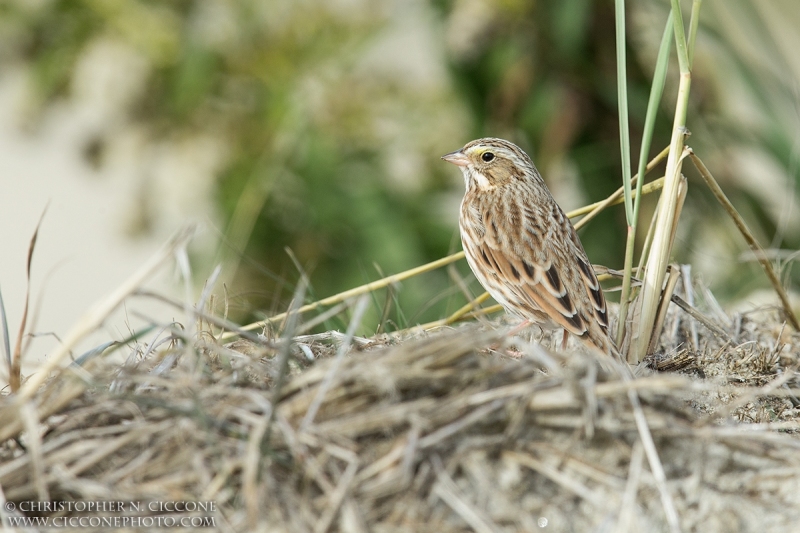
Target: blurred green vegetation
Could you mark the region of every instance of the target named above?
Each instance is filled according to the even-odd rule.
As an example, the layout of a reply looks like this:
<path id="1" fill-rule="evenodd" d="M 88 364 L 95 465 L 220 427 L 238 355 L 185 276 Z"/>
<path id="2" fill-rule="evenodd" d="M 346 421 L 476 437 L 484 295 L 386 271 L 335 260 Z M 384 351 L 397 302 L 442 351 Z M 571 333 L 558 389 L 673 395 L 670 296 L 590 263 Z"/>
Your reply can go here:
<path id="1" fill-rule="evenodd" d="M 4 65 L 24 65 L 30 79 L 32 109 L 41 116 L 51 103 L 70 98 L 81 60 L 95 47 L 111 42 L 130 51 L 146 68 L 133 71 L 139 78 L 112 125 L 87 134 L 85 154 L 97 165 L 125 127 L 143 128 L 152 141 L 201 135 L 215 139 L 227 154 L 215 191 L 224 235 L 217 260 L 225 265 L 237 319 L 285 307 L 302 268 L 310 275 L 314 297 L 322 297 L 432 260 L 459 249 L 456 212 L 463 186 L 460 174 L 440 161 L 439 156 L 483 135 L 510 138 L 529 152 L 565 209 L 600 199 L 619 186 L 621 177 L 616 102 L 613 2 L 597 0 L 530 1 L 526 0 L 178 0 L 167 2 L 137 0 L 31 1 L 0 3 L 0 59 Z M 693 146 L 767 245 L 797 249 L 800 237 L 792 207 L 796 194 L 798 117 L 792 98 L 799 69 L 790 56 L 792 24 L 775 22 L 799 17 L 792 3 L 765 7 L 748 0 L 707 0 L 703 6 L 689 120 Z M 739 297 L 766 284 L 754 263 L 742 269 L 738 256 L 744 247 L 702 186 L 691 185 L 677 260 L 699 263 L 721 297 Z M 375 295 L 372 329 L 386 306 L 391 327 L 440 318 L 466 301 L 453 275 L 471 279 L 464 264 L 411 281 L 400 291 Z M 640 139 L 655 55 L 669 4 L 666 0 L 629 2 L 629 90 L 632 140 Z M 624 213 L 619 207 L 601 215 L 580 235 L 593 262 L 619 268 L 624 256 Z M 654 155 L 668 143 L 676 81 L 672 72 L 653 143 Z M 769 163 L 770 181 L 760 181 L 759 160 Z M 653 199 L 643 205 L 642 216 L 649 221 Z"/>

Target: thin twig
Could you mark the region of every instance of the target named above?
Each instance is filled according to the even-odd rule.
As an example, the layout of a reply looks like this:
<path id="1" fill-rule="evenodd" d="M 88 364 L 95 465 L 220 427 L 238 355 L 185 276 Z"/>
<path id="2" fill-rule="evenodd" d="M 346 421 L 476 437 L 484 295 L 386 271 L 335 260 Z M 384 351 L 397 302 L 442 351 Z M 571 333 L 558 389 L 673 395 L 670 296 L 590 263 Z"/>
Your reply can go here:
<path id="1" fill-rule="evenodd" d="M 685 264 L 680 266 L 683 282 L 684 293 L 686 297 L 686 301 L 690 306 L 694 306 L 694 288 L 692 282 L 691 269 L 691 265 Z M 691 339 L 693 348 L 695 351 L 699 349 L 699 339 L 696 321 L 690 321 L 689 324 Z M 676 320 L 676 324 L 680 323 Z"/>
<path id="2" fill-rule="evenodd" d="M 378 290 L 400 282 L 415 276 L 435 270 L 461 260 L 465 257 L 464 252 L 460 251 L 440 259 L 342 292 L 312 303 L 304 305 L 295 311 L 300 314 L 315 310 L 321 307 L 338 304 L 350 298 Z M 566 213 L 568 218 L 574 218 L 584 214 L 588 215 L 575 225 L 577 229 L 583 226 L 597 214 L 609 206 L 622 203 L 622 187 L 606 199 Z M 284 312 L 264 320 L 252 323 L 241 327 L 239 331 L 252 331 L 263 327 L 267 324 L 274 324 L 285 319 L 288 312 Z M 642 194 L 648 194 L 660 189 L 665 181 L 661 178 L 644 186 Z M 648 166 L 648 170 L 661 161 L 666 153 L 666 149 L 653 159 Z M 236 336 L 236 332 L 231 331 L 223 334 L 220 340 L 224 341 Z"/>
<path id="3" fill-rule="evenodd" d="M 648 348 L 648 353 L 653 353 L 657 347 L 661 334 L 671 299 L 674 293 L 675 288 L 680 277 L 680 271 L 675 264 L 668 267 L 668 278 L 662 296 L 653 330 L 651 337 L 651 343 Z"/>
<path id="4" fill-rule="evenodd" d="M 628 389 L 628 397 L 633 409 L 634 419 L 653 475 L 660 495 L 662 504 L 670 529 L 674 533 L 680 533 L 681 529 L 678 514 L 666 483 L 666 476 L 642 408 L 637 393 L 634 389 Z M 622 376 L 624 380 L 631 380 L 630 372 L 626 365 Z"/>
<path id="5" fill-rule="evenodd" d="M 373 282 L 362 285 L 312 303 L 300 307 L 296 312 L 301 314 L 325 306 L 336 304 L 353 297 L 368 293 L 402 281 L 417 275 L 437 269 L 464 258 L 464 252 L 462 251 L 437 260 Z M 260 321 L 241 327 L 245 331 L 250 331 L 261 328 L 266 324 L 272 324 L 284 320 L 289 312 L 285 312 L 274 316 L 264 321 Z M 223 341 L 237 334 L 230 332 L 222 336 Z"/>
<path id="6" fill-rule="evenodd" d="M 643 468 L 644 450 L 640 441 L 636 441 L 632 449 L 628 478 L 623 496 L 621 507 L 617 522 L 617 530 L 621 532 L 635 531 L 633 521 L 636 504 L 637 495 Z"/>
<path id="7" fill-rule="evenodd" d="M 306 282 L 307 278 L 303 276 L 298 283 L 290 307 L 277 359 L 277 374 L 274 378 L 274 383 L 272 392 L 271 407 L 270 414 L 263 438 L 262 442 L 262 448 L 268 445 L 271 435 L 271 427 L 275 417 L 276 407 L 280 401 L 283 385 L 286 379 L 288 372 L 288 363 L 298 320 L 300 315 L 294 311 L 299 307 L 299 303 L 303 301 L 306 293 L 307 284 Z"/>
<path id="8" fill-rule="evenodd" d="M 772 285 L 780 300 L 785 314 L 795 330 L 800 332 L 800 324 L 793 310 L 788 297 L 770 261 L 766 256 L 764 251 L 749 229 L 747 225 L 725 194 L 701 159 L 694 153 L 692 149 L 687 147 L 691 159 L 706 184 L 733 221 L 764 270 L 767 277 Z"/>
<path id="9" fill-rule="evenodd" d="M 514 451 L 505 451 L 502 458 L 511 460 L 536 472 L 549 479 L 563 488 L 573 493 L 594 506 L 599 509 L 606 509 L 616 502 L 608 501 L 608 497 L 598 494 L 585 485 L 580 483 L 555 467 L 537 459 L 529 454 L 526 454 Z"/>
<path id="10" fill-rule="evenodd" d="M 369 301 L 366 296 L 362 296 L 357 303 L 355 307 L 352 319 L 345 334 L 345 338 L 338 350 L 334 360 L 324 380 L 318 388 L 316 396 L 307 411 L 299 427 L 300 432 L 307 431 L 314 419 L 323 401 L 325 396 L 333 384 L 335 376 L 340 366 L 345 355 L 349 350 L 356 328 L 360 326 L 363 315 L 366 310 Z"/>
<path id="11" fill-rule="evenodd" d="M 354 458 L 348 465 L 341 477 L 332 495 L 328 500 L 328 505 L 315 526 L 314 533 L 326 533 L 329 529 L 352 485 L 356 473 L 357 473 L 359 465 L 357 458 Z"/>
<path id="12" fill-rule="evenodd" d="M 720 339 L 733 343 L 732 337 L 724 330 L 702 314 L 694 307 L 682 299 L 679 295 L 673 294 L 671 300 L 695 320 L 700 323 Z"/>
<path id="13" fill-rule="evenodd" d="M 467 502 L 456 484 L 448 474 L 444 468 L 438 456 L 434 456 L 433 464 L 436 471 L 436 477 L 437 481 L 434 485 L 432 491 L 438 497 L 445 503 L 469 525 L 471 529 L 478 533 L 496 533 L 500 530 L 493 524 L 488 517 L 473 505 Z"/>
<path id="14" fill-rule="evenodd" d="M 230 332 L 234 333 L 238 336 L 246 339 L 258 344 L 269 346 L 272 344 L 262 337 L 249 331 L 244 330 L 237 324 L 198 309 L 193 312 L 207 322 Z M 183 303 L 166 295 L 159 293 L 143 289 L 137 289 L 132 294 L 136 296 L 141 296 L 156 299 L 172 306 L 178 309 L 184 309 Z"/>
<path id="15" fill-rule="evenodd" d="M 671 294 L 671 301 L 677 305 L 690 316 L 709 330 L 717 337 L 726 341 L 733 343 L 733 339 L 728 333 L 699 311 L 676 294 Z M 618 271 L 610 269 L 606 269 L 607 274 L 612 277 L 621 279 L 623 274 Z M 635 277 L 632 277 L 633 288 L 641 285 L 641 280 Z"/>
<path id="16" fill-rule="evenodd" d="M 673 27 L 680 74 L 673 121 L 670 148 L 665 171 L 665 185 L 659 201 L 659 211 L 655 226 L 652 246 L 647 257 L 647 263 L 642 277 L 644 281 L 640 295 L 641 301 L 637 326 L 628 354 L 628 359 L 637 362 L 644 358 L 649 344 L 666 268 L 670 257 L 673 238 L 674 221 L 681 177 L 685 138 L 688 132 L 686 122 L 691 84 L 691 63 L 688 56 L 686 38 L 681 8 L 679 0 L 671 0 L 673 19 Z M 694 25 L 693 32 L 698 28 Z"/>
<path id="17" fill-rule="evenodd" d="M 22 346 L 25 334 L 29 312 L 30 289 L 31 279 L 31 271 L 33 260 L 33 254 L 35 249 L 39 231 L 47 209 L 46 205 L 41 215 L 29 244 L 26 265 L 26 286 L 24 306 L 11 363 L 9 377 L 9 385 L 12 392 L 16 392 L 20 388 L 21 382 L 21 372 Z"/>
<path id="18" fill-rule="evenodd" d="M 80 340 L 100 326 L 103 322 L 122 302 L 126 298 L 140 287 L 142 283 L 167 261 L 178 248 L 188 241 L 194 231 L 194 227 L 190 226 L 179 231 L 155 254 L 124 282 L 105 298 L 95 303 L 81 318 L 75 326 L 68 332 L 63 341 L 46 360 L 39 371 L 31 376 L 21 387 L 17 396 L 18 402 L 23 402 L 31 398 L 50 375 L 63 361 L 70 351 Z"/>
<path id="19" fill-rule="evenodd" d="M 45 478 L 45 464 L 42 447 L 42 432 L 38 416 L 35 408 L 31 402 L 25 402 L 20 406 L 19 415 L 22 419 L 28 439 L 27 440 L 27 445 L 34 484 L 39 501 L 49 501 L 50 499 L 47 484 Z"/>
<path id="20" fill-rule="evenodd" d="M 606 199 L 573 211 L 567 214 L 570 218 L 584 214 L 587 214 L 582 220 L 575 224 L 576 229 L 580 229 L 603 210 L 609 206 L 624 202 L 624 188 L 620 187 Z M 668 154 L 670 149 L 668 145 L 647 164 L 645 174 L 646 174 L 661 162 Z M 663 179 L 655 180 L 650 184 L 643 185 L 642 194 L 644 195 L 659 189 L 663 186 Z M 638 172 L 631 180 L 631 184 L 634 185 L 638 182 Z M 652 185 L 659 182 L 658 186 Z M 637 197 L 634 192 L 633 197 Z"/>
<path id="21" fill-rule="evenodd" d="M 569 218 L 573 218 L 582 212 L 589 210 L 588 214 L 580 220 L 574 224 L 575 230 L 580 230 L 599 213 L 606 208 L 610 206 L 622 204 L 625 201 L 617 195 L 618 190 L 605 200 L 591 204 L 583 208 L 572 211 L 566 214 Z M 642 188 L 642 196 L 647 195 L 662 189 L 664 184 L 664 178 L 662 177 L 645 184 Z M 636 198 L 637 194 L 635 190 L 632 197 Z M 591 210 L 588 209 L 594 206 Z"/>

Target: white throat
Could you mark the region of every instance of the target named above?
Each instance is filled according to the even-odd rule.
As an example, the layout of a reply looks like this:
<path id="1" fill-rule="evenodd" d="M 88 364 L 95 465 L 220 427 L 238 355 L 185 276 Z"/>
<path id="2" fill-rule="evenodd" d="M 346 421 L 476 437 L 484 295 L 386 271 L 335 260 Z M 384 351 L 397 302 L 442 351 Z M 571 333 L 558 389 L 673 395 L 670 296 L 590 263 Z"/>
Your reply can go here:
<path id="1" fill-rule="evenodd" d="M 481 173 L 477 171 L 465 167 L 461 169 L 464 177 L 466 190 L 470 190 L 470 182 L 474 181 L 474 186 L 482 190 L 486 190 L 492 188 L 490 184 L 488 179 Z"/>

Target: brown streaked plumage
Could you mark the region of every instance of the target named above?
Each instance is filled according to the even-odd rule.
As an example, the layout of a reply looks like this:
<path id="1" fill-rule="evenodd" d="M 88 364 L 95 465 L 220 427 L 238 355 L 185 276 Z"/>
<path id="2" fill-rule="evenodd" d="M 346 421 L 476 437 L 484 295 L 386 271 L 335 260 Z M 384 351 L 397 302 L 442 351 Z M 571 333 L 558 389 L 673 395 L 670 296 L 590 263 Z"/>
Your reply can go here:
<path id="1" fill-rule="evenodd" d="M 552 196 L 528 155 L 513 143 L 498 138 L 484 138 L 470 142 L 458 151 L 445 155 L 443 159 L 460 167 L 467 187 L 460 209 L 460 230 L 463 248 L 472 271 L 483 286 L 508 312 L 545 327 L 559 327 L 607 353 L 614 348 L 607 331 L 608 323 L 606 304 L 602 290 L 575 230 L 571 223 Z"/>

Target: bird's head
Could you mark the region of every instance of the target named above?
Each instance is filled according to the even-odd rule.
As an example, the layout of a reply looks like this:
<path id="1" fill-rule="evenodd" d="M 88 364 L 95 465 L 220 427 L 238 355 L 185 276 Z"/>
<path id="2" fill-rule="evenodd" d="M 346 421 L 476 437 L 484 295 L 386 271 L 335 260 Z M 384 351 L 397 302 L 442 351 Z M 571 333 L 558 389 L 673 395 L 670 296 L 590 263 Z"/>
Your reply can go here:
<path id="1" fill-rule="evenodd" d="M 467 189 L 474 188 L 486 190 L 512 183 L 531 179 L 533 175 L 538 175 L 531 160 L 524 151 L 514 144 L 505 140 L 494 138 L 483 138 L 469 142 L 459 150 L 442 156 L 442 159 L 458 166 L 462 171 Z"/>

